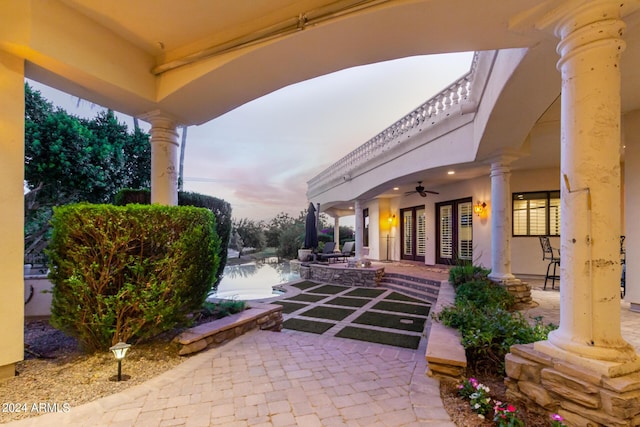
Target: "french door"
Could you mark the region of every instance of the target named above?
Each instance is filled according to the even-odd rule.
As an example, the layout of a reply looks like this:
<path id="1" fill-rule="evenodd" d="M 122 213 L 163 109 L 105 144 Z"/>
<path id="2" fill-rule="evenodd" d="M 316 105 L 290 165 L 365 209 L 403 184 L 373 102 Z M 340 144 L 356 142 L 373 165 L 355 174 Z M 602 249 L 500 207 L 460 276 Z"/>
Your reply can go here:
<path id="1" fill-rule="evenodd" d="M 439 264 L 455 264 L 461 261 L 472 261 L 473 253 L 473 242 L 472 238 L 473 234 L 472 224 L 473 220 L 473 207 L 471 198 L 436 203 L 436 220 L 437 224 L 436 241 L 437 248 L 436 255 L 436 262 Z"/>
<path id="2" fill-rule="evenodd" d="M 411 208 L 401 209 L 401 227 L 402 231 L 401 238 L 401 243 L 402 251 L 401 258 L 406 260 L 421 261 L 425 261 L 426 245 L 426 216 L 424 206 L 420 206 Z"/>

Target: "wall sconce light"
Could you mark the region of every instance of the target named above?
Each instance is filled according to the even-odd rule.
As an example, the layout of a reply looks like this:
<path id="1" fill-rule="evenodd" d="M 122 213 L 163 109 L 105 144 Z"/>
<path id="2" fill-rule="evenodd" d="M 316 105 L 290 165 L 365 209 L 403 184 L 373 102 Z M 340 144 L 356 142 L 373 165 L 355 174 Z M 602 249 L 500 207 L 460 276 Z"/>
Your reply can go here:
<path id="1" fill-rule="evenodd" d="M 391 226 L 394 222 L 396 217 L 395 214 L 394 215 L 390 215 L 388 218 L 388 221 Z"/>
<path id="2" fill-rule="evenodd" d="M 123 342 L 119 342 L 110 348 L 118 362 L 118 368 L 117 381 L 121 381 L 121 363 L 131 345 Z"/>
<path id="3" fill-rule="evenodd" d="M 485 213 L 486 207 L 487 206 L 485 202 L 480 203 L 479 201 L 473 208 L 474 213 L 479 216 L 483 215 Z"/>

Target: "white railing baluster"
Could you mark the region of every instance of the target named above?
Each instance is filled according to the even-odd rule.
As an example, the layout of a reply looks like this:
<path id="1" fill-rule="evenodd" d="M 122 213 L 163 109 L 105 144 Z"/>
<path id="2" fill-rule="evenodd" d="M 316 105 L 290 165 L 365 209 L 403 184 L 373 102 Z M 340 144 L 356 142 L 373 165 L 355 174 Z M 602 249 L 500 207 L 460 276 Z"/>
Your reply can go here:
<path id="1" fill-rule="evenodd" d="M 429 119 L 430 124 L 440 121 L 440 115 L 446 117 L 445 111 L 467 99 L 471 91 L 471 82 L 478 63 L 478 53 L 476 52 L 473 58 L 469 72 L 449 86 L 397 121 L 329 167 L 309 181 L 309 186 L 313 187 L 323 183 L 348 176 L 350 172 L 367 162 L 382 154 L 407 139 L 397 139 L 401 136 L 421 126 Z"/>

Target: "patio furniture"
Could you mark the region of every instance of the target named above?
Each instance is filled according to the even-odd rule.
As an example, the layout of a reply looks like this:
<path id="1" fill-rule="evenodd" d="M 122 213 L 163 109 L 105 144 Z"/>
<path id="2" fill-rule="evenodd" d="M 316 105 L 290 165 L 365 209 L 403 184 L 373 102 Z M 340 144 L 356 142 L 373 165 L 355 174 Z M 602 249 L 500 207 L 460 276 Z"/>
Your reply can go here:
<path id="1" fill-rule="evenodd" d="M 325 242 L 324 247 L 322 252 L 317 254 L 317 257 L 319 261 L 328 261 L 329 257 L 334 254 L 335 244 L 335 242 Z"/>
<path id="2" fill-rule="evenodd" d="M 560 276 L 558 274 L 556 269 L 560 266 L 560 251 L 552 247 L 549 240 L 549 236 L 539 236 L 539 238 L 543 253 L 543 261 L 548 261 L 547 272 L 546 272 L 544 288 L 542 289 L 546 290 L 547 283 L 548 279 L 552 279 L 552 289 L 555 289 L 555 280 L 560 280 Z M 550 274 L 550 269 L 553 264 L 553 272 L 554 273 Z"/>
<path id="3" fill-rule="evenodd" d="M 347 258 L 351 257 L 354 251 L 355 247 L 355 242 L 351 241 L 349 242 L 345 242 L 342 249 L 341 253 L 335 253 L 327 256 L 326 258 L 331 262 L 331 259 L 335 259 L 336 261 L 342 259 L 343 263 L 347 261 Z"/>

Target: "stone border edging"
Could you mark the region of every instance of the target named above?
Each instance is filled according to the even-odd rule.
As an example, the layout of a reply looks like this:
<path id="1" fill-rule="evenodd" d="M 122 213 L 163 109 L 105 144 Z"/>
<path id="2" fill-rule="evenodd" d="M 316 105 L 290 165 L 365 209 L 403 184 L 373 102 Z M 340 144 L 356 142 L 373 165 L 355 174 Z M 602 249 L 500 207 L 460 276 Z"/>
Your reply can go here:
<path id="1" fill-rule="evenodd" d="M 427 361 L 427 375 L 441 379 L 452 380 L 463 379 L 466 372 L 467 363 L 466 354 L 461 342 L 461 337 L 458 330 L 445 326 L 441 322 L 435 321 L 432 317 L 425 358 Z M 449 281 L 442 281 L 437 301 L 432 312 L 436 316 L 444 307 L 454 304 L 455 290 Z"/>
<path id="2" fill-rule="evenodd" d="M 181 345 L 178 355 L 188 355 L 205 349 L 209 347 L 219 345 L 243 334 L 250 330 L 257 328 L 264 330 L 269 330 L 279 332 L 282 328 L 282 306 L 274 304 L 255 304 L 248 309 L 232 315 L 193 327 L 183 332 L 176 337 L 174 341 Z"/>

